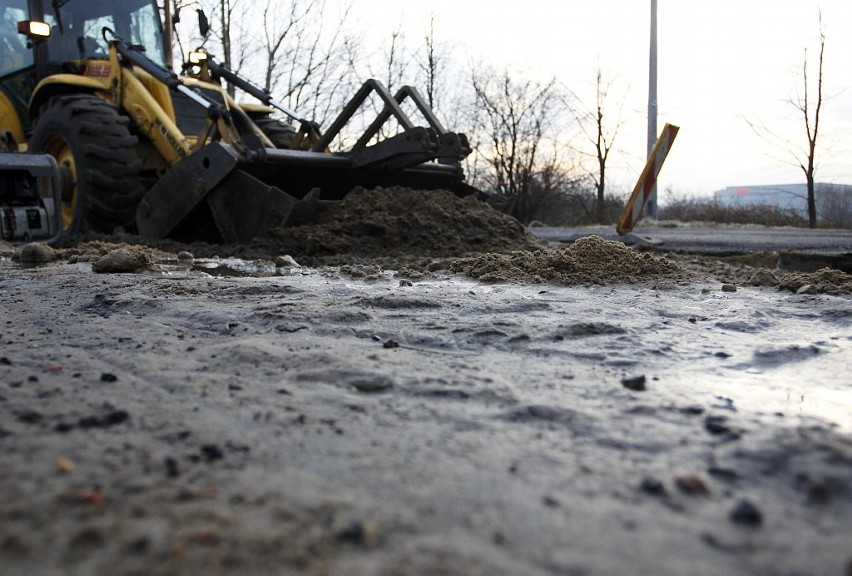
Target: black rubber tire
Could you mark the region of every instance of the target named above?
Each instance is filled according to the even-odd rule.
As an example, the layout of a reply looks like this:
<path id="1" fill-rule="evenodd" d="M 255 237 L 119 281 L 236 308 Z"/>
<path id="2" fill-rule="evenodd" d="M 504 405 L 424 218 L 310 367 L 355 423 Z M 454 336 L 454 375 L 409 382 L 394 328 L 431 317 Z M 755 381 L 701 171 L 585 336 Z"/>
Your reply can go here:
<path id="1" fill-rule="evenodd" d="M 122 114 L 117 107 L 93 95 L 77 94 L 52 97 L 36 120 L 29 150 L 53 154 L 69 182 L 64 182 L 63 199 L 63 234 L 70 235 L 89 230 L 111 234 L 118 226 L 131 233 L 136 231 L 136 209 L 146 190 L 140 178 L 142 162 L 137 153 L 138 137 L 130 132 L 130 119 Z"/>
<path id="2" fill-rule="evenodd" d="M 278 149 L 292 149 L 295 138 L 296 131 L 294 127 L 284 122 L 268 117 L 253 118 L 256 125 L 270 140 Z"/>

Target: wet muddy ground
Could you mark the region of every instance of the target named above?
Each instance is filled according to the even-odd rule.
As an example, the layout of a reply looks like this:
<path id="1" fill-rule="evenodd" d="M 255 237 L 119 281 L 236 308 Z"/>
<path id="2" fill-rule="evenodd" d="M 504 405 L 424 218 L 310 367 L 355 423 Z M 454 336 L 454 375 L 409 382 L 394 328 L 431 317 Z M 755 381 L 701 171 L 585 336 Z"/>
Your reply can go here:
<path id="1" fill-rule="evenodd" d="M 0 337 L 0 560 L 1 574 L 573 574 L 711 574 L 848 575 L 852 569 L 852 393 L 852 301 L 844 288 L 848 275 L 802 276 L 798 287 L 784 285 L 782 272 L 701 259 L 664 259 L 593 239 L 541 253 L 488 252 L 459 259 L 443 252 L 402 258 L 394 269 L 364 255 L 308 267 L 271 249 L 258 260 L 212 258 L 200 246 L 142 247 L 111 241 L 64 247 L 55 261 L 25 268 L 19 248 L 0 259 L 0 294 L 4 300 Z M 132 271 L 99 260 L 106 253 Z"/>

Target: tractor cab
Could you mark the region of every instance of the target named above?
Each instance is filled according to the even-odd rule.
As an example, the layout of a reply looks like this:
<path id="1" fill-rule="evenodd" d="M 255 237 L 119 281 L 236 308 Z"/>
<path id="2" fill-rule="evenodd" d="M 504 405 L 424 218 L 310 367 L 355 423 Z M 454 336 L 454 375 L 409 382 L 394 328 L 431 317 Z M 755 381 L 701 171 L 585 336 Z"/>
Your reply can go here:
<path id="1" fill-rule="evenodd" d="M 85 62 L 108 59 L 107 30 L 146 54 L 148 58 L 160 65 L 164 64 L 165 56 L 162 25 L 156 0 L 5 0 L 0 13 L 0 127 L 10 132 L 16 142 L 24 143 L 32 128 L 27 107 L 36 85 L 47 77 L 63 73 L 93 76 L 107 73 L 103 66 L 86 66 Z"/>
<path id="2" fill-rule="evenodd" d="M 158 8 L 154 0 L 54 0 L 50 2 L 44 0 L 42 20 L 49 25 L 51 32 L 46 44 L 45 56 L 49 74 L 52 68 L 69 68 L 72 73 L 76 71 L 71 63 L 94 59 L 106 59 L 109 51 L 105 30 L 111 31 L 112 35 L 119 37 L 129 44 L 145 52 L 147 57 L 160 65 L 164 65 L 163 32 Z"/>

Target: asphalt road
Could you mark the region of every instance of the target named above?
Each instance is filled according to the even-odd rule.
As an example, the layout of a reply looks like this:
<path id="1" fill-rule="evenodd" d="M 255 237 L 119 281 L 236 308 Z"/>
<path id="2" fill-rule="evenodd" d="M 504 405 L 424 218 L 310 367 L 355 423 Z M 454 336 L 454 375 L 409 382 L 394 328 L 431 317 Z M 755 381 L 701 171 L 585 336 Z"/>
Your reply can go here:
<path id="1" fill-rule="evenodd" d="M 658 251 L 719 256 L 731 256 L 770 252 L 777 252 L 784 268 L 811 271 L 823 266 L 831 266 L 852 274 L 852 230 L 751 227 L 728 227 L 698 226 L 668 227 L 648 225 L 637 227 L 632 233 L 622 236 L 617 233 L 614 226 L 600 226 L 567 228 L 545 227 L 531 227 L 530 232 L 539 238 L 554 242 L 570 242 L 584 236 L 599 235 L 609 240 L 620 241 L 630 245 L 638 245 Z"/>

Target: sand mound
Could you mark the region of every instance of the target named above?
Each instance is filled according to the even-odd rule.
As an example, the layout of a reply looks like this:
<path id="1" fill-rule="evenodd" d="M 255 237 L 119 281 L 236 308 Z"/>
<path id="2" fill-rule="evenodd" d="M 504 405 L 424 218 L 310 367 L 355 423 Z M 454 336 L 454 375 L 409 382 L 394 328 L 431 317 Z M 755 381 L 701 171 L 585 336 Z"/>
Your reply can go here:
<path id="1" fill-rule="evenodd" d="M 473 197 L 459 198 L 450 192 L 440 190 L 432 191 L 389 188 L 366 191 L 329 206 L 310 225 L 270 230 L 267 238 L 257 240 L 252 244 L 268 246 L 279 253 L 287 253 L 297 257 L 317 257 L 325 259 L 336 256 L 382 257 L 415 254 L 426 257 L 448 257 L 488 251 L 503 251 L 532 246 L 535 241 L 518 221 L 497 211 Z"/>
<path id="2" fill-rule="evenodd" d="M 417 264 L 426 260 L 492 252 L 505 252 L 540 247 L 541 243 L 529 234 L 517 220 L 500 212 L 472 196 L 460 199 L 450 192 L 441 190 L 414 190 L 395 187 L 365 191 L 351 195 L 343 201 L 323 205 L 310 224 L 272 229 L 265 235 L 243 245 L 219 245 L 194 242 L 184 243 L 168 240 L 154 241 L 128 235 L 114 236 L 92 235 L 73 239 L 72 244 L 64 243 L 70 254 L 88 258 L 101 255 L 103 244 L 136 244 L 172 253 L 187 251 L 198 257 L 230 257 L 251 260 L 274 260 L 277 256 L 290 255 L 301 264 L 310 266 L 361 263 L 378 263 L 387 267 Z"/>
<path id="3" fill-rule="evenodd" d="M 824 268 L 812 273 L 804 273 L 794 272 L 783 274 L 779 279 L 778 288 L 804 294 L 814 294 L 847 295 L 852 294 L 852 276 L 839 270 L 828 268 Z"/>
<path id="4" fill-rule="evenodd" d="M 674 262 L 645 253 L 638 253 L 620 243 L 605 240 L 597 235 L 578 240 L 565 249 L 550 251 L 514 252 L 508 255 L 490 253 L 475 257 L 459 259 L 450 266 L 452 271 L 481 281 L 500 282 L 552 283 L 565 285 L 630 283 L 660 280 L 673 280 L 687 277 L 690 273 Z"/>

